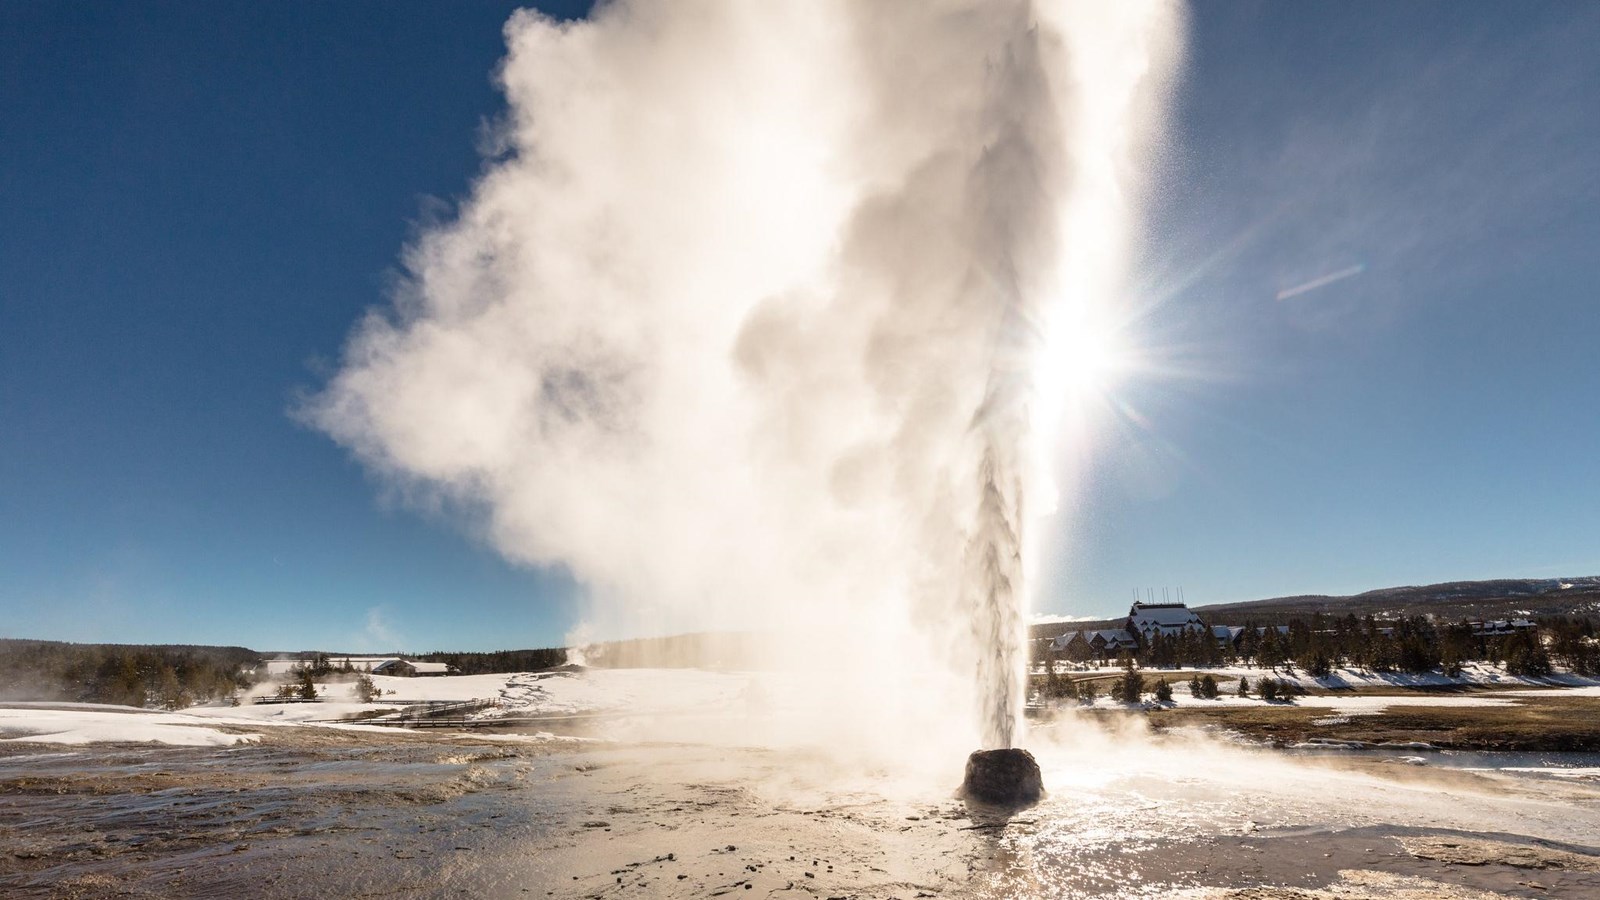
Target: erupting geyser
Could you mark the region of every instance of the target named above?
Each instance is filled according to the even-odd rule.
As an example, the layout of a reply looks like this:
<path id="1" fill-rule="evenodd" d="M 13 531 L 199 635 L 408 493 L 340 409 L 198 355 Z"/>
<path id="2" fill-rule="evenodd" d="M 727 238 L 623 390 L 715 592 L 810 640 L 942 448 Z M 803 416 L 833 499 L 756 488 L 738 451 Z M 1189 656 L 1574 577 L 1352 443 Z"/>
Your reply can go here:
<path id="1" fill-rule="evenodd" d="M 1016 744 L 1025 692 L 1025 608 L 1036 571 L 1040 517 L 1053 511 L 1056 434 L 1075 442 L 1067 401 L 1121 290 L 1142 148 L 1177 44 L 1177 10 L 1168 0 L 918 0 L 900 3 L 798 0 L 662 3 L 615 0 L 574 24 L 519 11 L 506 26 L 509 53 L 499 75 L 510 104 L 491 161 L 455 218 L 424 231 L 410 250 L 393 311 L 372 314 L 354 333 L 340 370 L 304 414 L 414 499 L 468 517 L 471 527 L 517 563 L 560 567 L 587 589 L 587 633 L 600 637 L 743 630 L 773 636 L 761 659 L 808 672 L 793 696 L 772 698 L 787 717 L 737 723 L 740 739 L 791 740 L 902 757 L 907 733 L 938 754 Z"/>

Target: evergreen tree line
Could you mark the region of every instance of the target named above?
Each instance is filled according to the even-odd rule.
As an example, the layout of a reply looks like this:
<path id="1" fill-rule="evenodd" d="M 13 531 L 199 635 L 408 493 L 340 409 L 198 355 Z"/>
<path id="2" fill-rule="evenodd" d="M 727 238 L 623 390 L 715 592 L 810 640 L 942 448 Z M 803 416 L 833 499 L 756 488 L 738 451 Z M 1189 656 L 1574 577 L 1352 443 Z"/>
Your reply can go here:
<path id="1" fill-rule="evenodd" d="M 1139 703 L 1148 693 L 1157 703 L 1170 703 L 1173 699 L 1173 686 L 1163 677 L 1150 678 L 1135 668 L 1131 657 L 1124 657 L 1122 674 L 1111 680 L 1107 693 L 1111 700 L 1127 703 Z M 1064 673 L 1058 674 L 1048 667 L 1038 687 L 1044 697 L 1057 700 L 1074 700 L 1092 705 L 1098 696 L 1099 688 L 1095 680 L 1076 680 Z M 1291 682 L 1264 676 L 1252 687 L 1265 701 L 1290 700 L 1296 694 L 1305 694 L 1304 690 Z M 1221 687 L 1214 675 L 1197 673 L 1191 677 L 1187 687 L 1191 696 L 1202 699 L 1218 699 L 1221 695 Z M 1242 697 L 1251 695 L 1252 685 L 1248 678 L 1241 677 L 1232 691 Z"/>
<path id="2" fill-rule="evenodd" d="M 464 675 L 527 672 L 564 665 L 567 661 L 566 650 L 562 648 L 545 648 L 487 652 L 448 652 L 438 651 L 415 657 L 417 661 L 439 662 L 454 666 L 459 674 Z"/>
<path id="3" fill-rule="evenodd" d="M 1536 627 L 1498 636 L 1477 632 L 1467 623 L 1437 624 L 1420 615 L 1380 622 L 1371 616 L 1330 617 L 1319 613 L 1308 619 L 1292 619 L 1285 630 L 1248 623 L 1234 644 L 1219 642 L 1208 632 L 1187 632 L 1172 636 L 1155 635 L 1130 658 L 1146 668 L 1202 668 L 1243 663 L 1269 669 L 1296 668 L 1320 677 L 1339 667 L 1417 674 L 1436 671 L 1455 677 L 1467 662 L 1502 663 L 1511 675 L 1548 676 L 1559 662 L 1578 675 L 1600 675 L 1600 647 L 1592 620 L 1580 617 L 1541 618 Z M 1086 662 L 1096 657 L 1092 651 L 1074 645 L 1061 653 L 1044 652 L 1057 661 Z"/>
<path id="4" fill-rule="evenodd" d="M 484 652 L 459 652 L 437 651 L 419 655 L 404 655 L 399 658 L 417 661 L 446 663 L 462 675 L 511 673 L 532 671 L 564 665 L 566 661 L 566 651 L 562 647 Z M 293 672 L 307 671 L 316 680 L 342 674 L 350 675 L 363 672 L 363 665 L 352 662 L 352 655 L 320 652 L 302 653 Z"/>
<path id="5" fill-rule="evenodd" d="M 177 645 L 80 644 L 54 641 L 0 640 L 0 698 L 14 700 L 53 700 L 178 709 L 231 696 L 253 683 L 245 671 L 261 662 L 258 654 L 245 648 Z"/>

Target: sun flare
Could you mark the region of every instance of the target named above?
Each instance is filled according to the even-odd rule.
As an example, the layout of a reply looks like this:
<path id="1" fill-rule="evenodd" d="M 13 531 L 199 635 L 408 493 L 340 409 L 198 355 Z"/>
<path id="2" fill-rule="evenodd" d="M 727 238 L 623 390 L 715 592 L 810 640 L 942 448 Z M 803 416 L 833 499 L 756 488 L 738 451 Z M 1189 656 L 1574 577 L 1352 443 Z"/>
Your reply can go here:
<path id="1" fill-rule="evenodd" d="M 1037 391 L 1043 397 L 1054 398 L 1057 403 L 1081 403 L 1109 395 L 1134 367 L 1135 358 L 1124 329 L 1104 317 L 1082 312 L 1062 318 L 1052 329 L 1038 356 L 1036 364 Z"/>

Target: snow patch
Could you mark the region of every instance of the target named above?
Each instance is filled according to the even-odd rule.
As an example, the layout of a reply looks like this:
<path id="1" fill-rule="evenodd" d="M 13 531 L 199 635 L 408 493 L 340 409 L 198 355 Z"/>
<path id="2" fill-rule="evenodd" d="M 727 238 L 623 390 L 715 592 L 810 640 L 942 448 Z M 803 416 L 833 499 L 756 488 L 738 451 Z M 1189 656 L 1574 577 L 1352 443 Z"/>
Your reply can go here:
<path id="1" fill-rule="evenodd" d="M 130 708 L 83 708 L 54 709 L 35 706 L 23 708 L 0 708 L 0 741 L 76 745 L 104 742 L 154 743 L 176 746 L 227 746 L 258 741 L 261 735 L 228 733 L 209 726 L 206 720 L 178 713 L 157 713 Z"/>

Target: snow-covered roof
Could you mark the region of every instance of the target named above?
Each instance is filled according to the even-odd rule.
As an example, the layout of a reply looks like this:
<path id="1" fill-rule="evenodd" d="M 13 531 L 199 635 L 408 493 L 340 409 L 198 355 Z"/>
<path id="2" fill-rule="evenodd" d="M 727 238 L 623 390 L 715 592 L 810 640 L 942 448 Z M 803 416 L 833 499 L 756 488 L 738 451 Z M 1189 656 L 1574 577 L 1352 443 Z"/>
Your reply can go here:
<path id="1" fill-rule="evenodd" d="M 1064 646 L 1076 635 L 1081 635 L 1084 641 L 1091 643 L 1098 639 L 1110 645 L 1117 645 L 1136 646 L 1136 641 L 1133 636 L 1122 629 L 1104 629 L 1078 632 L 1062 636 L 1062 645 Z"/>
<path id="2" fill-rule="evenodd" d="M 1489 634 L 1503 634 L 1518 630 L 1535 628 L 1535 623 L 1523 617 L 1518 617 L 1510 620 L 1502 619 L 1470 622 L 1469 625 L 1476 631 Z"/>
<path id="3" fill-rule="evenodd" d="M 1153 631 L 1172 632 L 1189 629 L 1204 629 L 1204 625 L 1198 616 L 1184 604 L 1147 604 L 1135 603 L 1129 612 L 1129 625 L 1131 629 L 1144 634 Z"/>
<path id="4" fill-rule="evenodd" d="M 395 657 L 380 660 L 371 665 L 371 671 L 378 672 L 387 668 L 395 668 L 408 667 L 417 674 L 448 674 L 449 666 L 445 663 L 408 660 Z"/>
<path id="5" fill-rule="evenodd" d="M 1057 637 L 1052 643 L 1052 649 L 1057 651 L 1065 649 L 1074 639 L 1080 638 L 1087 643 L 1093 643 L 1098 637 L 1105 645 L 1115 647 L 1136 647 L 1136 640 L 1123 629 L 1105 629 L 1098 630 L 1070 632 Z"/>
<path id="6" fill-rule="evenodd" d="M 355 671 L 368 671 L 386 662 L 398 658 L 394 656 L 358 656 L 330 655 L 324 654 L 329 665 L 336 669 L 341 668 L 348 661 Z M 282 675 L 298 667 L 310 667 L 314 661 L 310 658 L 304 659 L 297 657 L 282 657 L 266 660 L 262 664 L 266 673 L 272 675 Z"/>
<path id="7" fill-rule="evenodd" d="M 1274 631 L 1282 635 L 1288 635 L 1290 632 L 1290 626 L 1286 624 L 1274 625 L 1259 625 L 1253 626 L 1257 632 L 1263 635 L 1270 631 Z M 1236 636 L 1242 634 L 1252 626 L 1228 626 Z"/>

